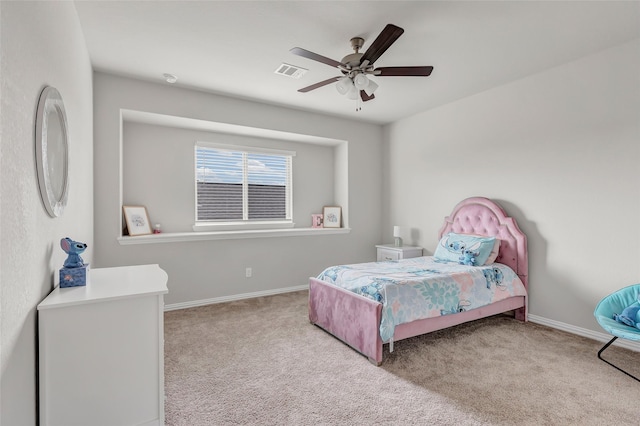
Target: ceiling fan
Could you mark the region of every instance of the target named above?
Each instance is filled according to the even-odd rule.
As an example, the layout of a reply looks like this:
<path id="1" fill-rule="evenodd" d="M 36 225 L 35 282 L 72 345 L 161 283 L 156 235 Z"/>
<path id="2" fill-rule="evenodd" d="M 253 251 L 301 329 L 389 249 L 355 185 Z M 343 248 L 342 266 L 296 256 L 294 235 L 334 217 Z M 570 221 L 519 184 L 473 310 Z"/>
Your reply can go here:
<path id="1" fill-rule="evenodd" d="M 334 77 L 300 89 L 299 92 L 308 92 L 337 81 L 336 87 L 337 91 L 351 99 L 360 99 L 365 102 L 375 98 L 373 93 L 379 86 L 373 81 L 366 77 L 369 75 L 378 77 L 395 76 L 413 76 L 426 77 L 430 75 L 433 70 L 433 66 L 418 66 L 374 67 L 375 61 L 403 34 L 404 29 L 388 23 L 379 35 L 363 54 L 359 52 L 364 44 L 364 39 L 360 37 L 355 37 L 350 40 L 354 53 L 347 55 L 340 62 L 298 47 L 291 48 L 291 53 L 338 68 L 344 75 Z"/>

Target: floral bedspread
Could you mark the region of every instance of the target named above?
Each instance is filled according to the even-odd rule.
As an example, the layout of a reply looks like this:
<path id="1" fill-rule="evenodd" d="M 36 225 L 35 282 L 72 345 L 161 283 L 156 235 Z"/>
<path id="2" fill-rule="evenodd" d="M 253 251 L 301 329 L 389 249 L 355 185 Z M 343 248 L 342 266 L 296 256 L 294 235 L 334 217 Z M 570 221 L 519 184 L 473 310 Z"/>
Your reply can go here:
<path id="1" fill-rule="evenodd" d="M 383 304 L 380 336 L 384 342 L 389 342 L 394 333 L 395 326 L 415 320 L 456 313 L 481 307 L 514 296 L 526 295 L 526 290 L 522 282 L 513 270 L 507 266 L 499 263 L 483 266 L 470 266 L 438 261 L 431 256 L 426 256 L 395 261 L 376 262 L 334 266 L 325 269 L 317 278 L 362 295 Z"/>

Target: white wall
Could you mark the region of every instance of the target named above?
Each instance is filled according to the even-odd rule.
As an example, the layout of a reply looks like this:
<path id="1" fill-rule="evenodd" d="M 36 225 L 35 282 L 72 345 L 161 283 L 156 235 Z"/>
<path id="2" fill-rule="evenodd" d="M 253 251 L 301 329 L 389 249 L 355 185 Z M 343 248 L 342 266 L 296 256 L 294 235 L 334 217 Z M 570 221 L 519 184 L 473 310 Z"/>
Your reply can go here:
<path id="1" fill-rule="evenodd" d="M 67 236 L 87 243 L 90 247 L 83 257 L 89 263 L 93 257 L 93 183 L 92 164 L 93 144 L 92 121 L 92 73 L 89 59 L 73 2 L 0 2 L 1 125 L 0 184 L 0 371 L 1 377 L 0 424 L 8 426 L 35 425 L 37 417 L 36 393 L 37 349 L 37 327 L 36 306 L 53 288 L 54 276 L 66 257 L 59 245 L 60 239 Z M 62 216 L 54 219 L 48 216 L 40 198 L 35 166 L 35 115 L 39 94 L 47 84 L 56 87 L 63 97 L 69 128 L 70 179 L 68 204 Z"/>
<path id="2" fill-rule="evenodd" d="M 381 164 L 382 130 L 380 126 L 219 96 L 159 83 L 154 83 L 96 72 L 94 79 L 95 165 L 95 230 L 97 267 L 149 263 L 158 263 L 169 275 L 169 293 L 164 300 L 168 304 L 187 303 L 306 285 L 310 276 L 333 264 L 375 260 L 375 245 L 381 242 Z M 120 245 L 116 239 L 120 235 L 119 168 L 120 109 L 139 111 L 288 132 L 348 141 L 348 156 L 337 152 L 334 167 L 339 173 L 344 167 L 343 160 L 348 161 L 348 188 L 336 188 L 335 193 L 337 199 L 348 196 L 344 192 L 348 190 L 350 234 L 184 242 L 137 245 Z M 319 194 L 317 208 L 336 200 L 325 200 L 326 194 Z M 333 172 L 328 170 L 326 175 L 318 171 L 317 179 L 333 178 Z M 253 268 L 253 278 L 245 278 L 245 267 Z M 183 208 L 190 213 L 194 206 L 190 204 Z M 133 126 L 128 133 L 137 134 Z M 312 204 L 307 198 L 306 205 Z"/>
<path id="3" fill-rule="evenodd" d="M 433 252 L 442 220 L 460 200 L 470 196 L 485 196 L 496 200 L 515 218 L 528 237 L 530 285 L 530 314 L 590 330 L 601 331 L 592 315 L 595 305 L 605 295 L 621 287 L 640 282 L 640 173 L 640 41 L 636 40 L 550 70 L 402 120 L 385 127 L 385 186 L 383 223 L 387 240 L 392 224 L 414 227 L 414 241 Z"/>

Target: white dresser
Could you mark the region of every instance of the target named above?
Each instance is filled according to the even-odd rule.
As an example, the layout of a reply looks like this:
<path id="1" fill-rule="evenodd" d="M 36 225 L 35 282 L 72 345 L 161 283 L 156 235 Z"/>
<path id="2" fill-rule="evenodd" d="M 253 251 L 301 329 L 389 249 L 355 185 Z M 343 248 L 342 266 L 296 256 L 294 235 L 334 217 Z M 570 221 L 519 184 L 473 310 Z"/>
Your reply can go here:
<path id="1" fill-rule="evenodd" d="M 168 275 L 157 265 L 134 266 L 94 269 L 89 271 L 87 285 L 83 287 L 55 288 L 38 306 L 39 342 L 39 403 L 40 425 L 60 425 L 69 426 L 164 425 L 164 295 L 168 292 L 167 285 Z"/>

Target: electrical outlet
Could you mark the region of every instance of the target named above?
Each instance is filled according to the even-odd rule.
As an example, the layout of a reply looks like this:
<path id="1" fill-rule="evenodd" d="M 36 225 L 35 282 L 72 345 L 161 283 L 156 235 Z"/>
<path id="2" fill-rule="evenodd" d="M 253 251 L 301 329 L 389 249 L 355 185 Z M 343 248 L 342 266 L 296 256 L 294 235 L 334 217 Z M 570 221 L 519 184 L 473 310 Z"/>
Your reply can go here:
<path id="1" fill-rule="evenodd" d="M 248 278 L 252 277 L 252 269 L 251 267 L 247 267 L 246 270 L 246 277 Z"/>

